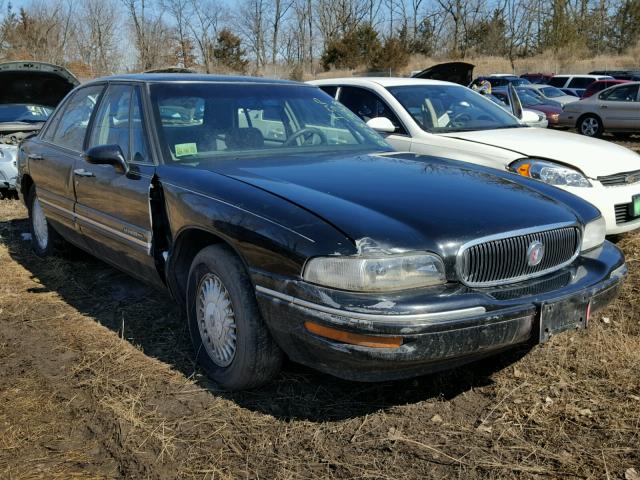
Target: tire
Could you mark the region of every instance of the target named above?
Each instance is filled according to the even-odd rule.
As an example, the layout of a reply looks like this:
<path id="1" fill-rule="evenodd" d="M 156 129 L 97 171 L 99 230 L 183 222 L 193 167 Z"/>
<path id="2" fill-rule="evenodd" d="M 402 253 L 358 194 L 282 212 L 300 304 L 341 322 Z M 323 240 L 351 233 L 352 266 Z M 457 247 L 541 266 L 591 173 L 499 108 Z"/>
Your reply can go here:
<path id="1" fill-rule="evenodd" d="M 37 196 L 36 186 L 32 185 L 29 191 L 27 199 L 30 232 L 32 249 L 39 257 L 46 257 L 54 254 L 56 249 L 60 247 L 64 242 L 60 236 L 50 226 L 45 216 Z"/>
<path id="2" fill-rule="evenodd" d="M 271 381 L 280 370 L 284 355 L 271 336 L 260 314 L 253 287 L 239 258 L 226 245 L 212 245 L 201 250 L 194 259 L 190 268 L 187 287 L 187 318 L 190 334 L 196 353 L 196 359 L 214 381 L 227 390 L 240 390 L 258 387 Z"/>
<path id="3" fill-rule="evenodd" d="M 598 138 L 602 136 L 604 129 L 602 122 L 599 117 L 590 114 L 582 117 L 580 119 L 577 126 L 578 132 L 581 134 L 589 137 Z"/>

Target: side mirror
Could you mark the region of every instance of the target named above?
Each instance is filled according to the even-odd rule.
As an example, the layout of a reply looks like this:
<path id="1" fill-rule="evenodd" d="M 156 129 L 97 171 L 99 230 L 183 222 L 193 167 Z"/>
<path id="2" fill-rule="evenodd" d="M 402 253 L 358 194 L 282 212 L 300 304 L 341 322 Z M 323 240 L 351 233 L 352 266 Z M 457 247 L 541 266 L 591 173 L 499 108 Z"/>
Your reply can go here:
<path id="1" fill-rule="evenodd" d="M 366 122 L 367 126 L 368 126 L 374 130 L 379 133 L 393 133 L 396 131 L 396 127 L 393 124 L 388 118 L 384 117 L 376 117 L 371 119 Z"/>
<path id="2" fill-rule="evenodd" d="M 91 164 L 102 165 L 111 165 L 119 172 L 125 174 L 128 172 L 128 167 L 122 151 L 119 145 L 115 144 L 108 145 L 101 145 L 90 148 L 86 151 L 85 156 L 86 161 Z"/>
<path id="3" fill-rule="evenodd" d="M 513 115 L 522 121 L 523 115 L 523 107 L 516 90 L 512 83 L 509 83 L 507 88 L 508 92 L 509 101 L 512 111 Z"/>

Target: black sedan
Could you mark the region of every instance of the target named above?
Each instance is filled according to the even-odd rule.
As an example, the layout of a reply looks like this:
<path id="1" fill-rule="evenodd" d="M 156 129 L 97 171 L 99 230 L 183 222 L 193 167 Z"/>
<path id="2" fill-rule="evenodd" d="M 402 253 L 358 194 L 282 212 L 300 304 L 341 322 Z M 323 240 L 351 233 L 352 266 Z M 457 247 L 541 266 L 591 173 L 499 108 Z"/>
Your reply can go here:
<path id="1" fill-rule="evenodd" d="M 315 87 L 296 83 L 250 78 L 149 74 L 103 78 L 76 88 L 57 109 L 40 133 L 21 144 L 19 154 L 19 189 L 29 211 L 33 248 L 43 257 L 67 241 L 145 281 L 166 289 L 185 310 L 197 357 L 212 378 L 228 389 L 250 388 L 268 381 L 277 373 L 285 354 L 297 361 L 344 378 L 367 381 L 408 377 L 460 364 L 518 344 L 544 341 L 556 333 L 586 326 L 590 312 L 607 304 L 616 294 L 627 269 L 621 251 L 604 239 L 604 222 L 596 208 L 552 186 L 506 172 L 443 159 L 392 152 L 386 143 L 348 110 Z"/>

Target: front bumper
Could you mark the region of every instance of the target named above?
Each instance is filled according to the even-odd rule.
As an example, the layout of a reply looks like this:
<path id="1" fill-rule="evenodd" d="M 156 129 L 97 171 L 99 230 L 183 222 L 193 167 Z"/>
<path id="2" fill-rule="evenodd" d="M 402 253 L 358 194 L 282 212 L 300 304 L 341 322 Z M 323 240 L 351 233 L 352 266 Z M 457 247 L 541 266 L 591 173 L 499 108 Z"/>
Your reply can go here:
<path id="1" fill-rule="evenodd" d="M 606 231 L 607 235 L 613 235 L 628 232 L 640 228 L 640 217 L 634 219 L 624 216 L 620 216 L 620 209 L 625 210 L 633 200 L 633 196 L 640 195 L 640 183 L 628 185 L 605 187 L 598 180 L 589 179 L 593 186 L 590 188 L 568 187 L 559 187 L 587 201 L 599 209 L 606 223 Z"/>
<path id="2" fill-rule="evenodd" d="M 386 296 L 348 293 L 314 286 L 300 281 L 277 279 L 260 272 L 252 272 L 252 277 L 257 286 L 257 297 L 262 314 L 277 342 L 292 360 L 342 378 L 363 381 L 374 381 L 403 378 L 429 373 L 466 363 L 519 344 L 544 341 L 548 335 L 541 331 L 541 309 L 548 306 L 556 316 L 565 314 L 575 305 L 589 305 L 592 312 L 605 306 L 616 297 L 626 272 L 623 255 L 617 247 L 607 242 L 602 247 L 579 257 L 572 265 L 545 277 L 498 289 L 473 289 L 459 285 L 447 285 L 417 292 L 401 293 Z M 402 345 L 396 348 L 373 348 L 334 341 L 311 333 L 305 327 L 305 321 L 347 332 L 372 336 L 397 336 L 402 338 Z M 580 322 L 564 326 L 556 331 L 587 326 L 585 316 Z M 551 318 L 552 323 L 562 325 L 562 318 Z"/>

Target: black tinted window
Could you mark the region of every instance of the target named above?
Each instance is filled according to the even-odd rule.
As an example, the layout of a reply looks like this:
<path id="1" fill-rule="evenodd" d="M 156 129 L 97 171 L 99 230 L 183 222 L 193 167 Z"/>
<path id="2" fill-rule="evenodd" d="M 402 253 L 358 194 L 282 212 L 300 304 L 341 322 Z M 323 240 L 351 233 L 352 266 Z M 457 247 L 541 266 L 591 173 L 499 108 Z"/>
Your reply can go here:
<path id="1" fill-rule="evenodd" d="M 79 89 L 65 104 L 61 112 L 55 116 L 60 118 L 51 137 L 46 138 L 55 144 L 76 151 L 82 151 L 85 136 L 92 112 L 99 99 L 103 86 L 93 86 Z"/>
<path id="2" fill-rule="evenodd" d="M 335 98 L 338 86 L 320 86 L 319 88 L 329 95 L 333 98 Z"/>
<path id="3" fill-rule="evenodd" d="M 566 82 L 566 77 L 554 77 L 549 80 L 548 84 L 555 87 L 564 87 L 564 86 Z"/>
<path id="4" fill-rule="evenodd" d="M 398 133 L 406 133 L 397 117 L 385 103 L 374 93 L 364 89 L 356 87 L 342 87 L 340 94 L 339 101 L 353 112 L 365 122 L 373 118 L 380 117 L 385 117 L 389 119 L 396 128 Z"/>
<path id="5" fill-rule="evenodd" d="M 594 82 L 594 79 L 589 77 L 573 77 L 568 86 L 568 88 L 584 89 Z"/>

